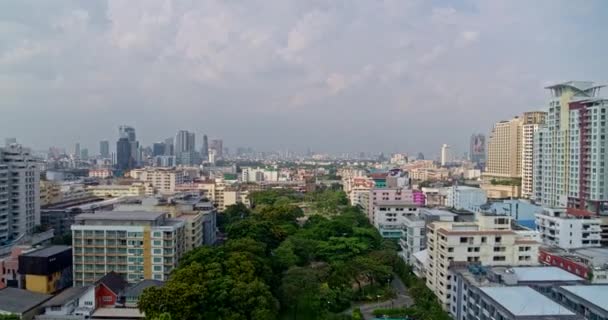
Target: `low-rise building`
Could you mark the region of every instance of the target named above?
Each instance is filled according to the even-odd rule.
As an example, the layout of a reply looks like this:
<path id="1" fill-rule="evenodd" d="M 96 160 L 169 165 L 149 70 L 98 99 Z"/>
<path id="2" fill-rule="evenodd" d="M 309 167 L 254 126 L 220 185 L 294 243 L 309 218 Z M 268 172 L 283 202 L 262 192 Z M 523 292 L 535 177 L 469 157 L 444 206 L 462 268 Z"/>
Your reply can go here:
<path id="1" fill-rule="evenodd" d="M 569 286 L 561 286 L 554 289 L 553 294 L 554 299 L 569 309 L 575 312 L 585 319 L 592 320 L 608 319 L 608 285 L 571 285 Z"/>
<path id="2" fill-rule="evenodd" d="M 26 246 L 18 245 L 11 248 L 10 254 L 4 257 L 0 258 L 0 289 L 7 287 L 20 288 L 25 288 L 25 276 L 19 273 L 19 256 L 22 254 L 35 250 L 35 249 L 30 246 Z"/>
<path id="3" fill-rule="evenodd" d="M 43 314 L 36 316 L 36 320 L 48 320 L 71 319 L 89 319 L 95 308 L 94 286 L 85 286 L 83 287 L 75 287 L 67 288 L 44 303 L 42 306 L 44 310 Z"/>
<path id="4" fill-rule="evenodd" d="M 479 211 L 480 207 L 487 202 L 487 197 L 485 191 L 479 188 L 470 187 L 466 186 L 453 186 L 447 188 L 446 193 L 446 201 L 445 205 L 448 207 L 452 207 L 458 210 L 467 210 L 473 212 Z"/>
<path id="5" fill-rule="evenodd" d="M 43 310 L 42 304 L 51 298 L 51 295 L 33 292 L 26 290 L 8 287 L 0 290 L 0 314 L 16 315 L 23 320 L 30 320 L 32 319 Z"/>
<path id="6" fill-rule="evenodd" d="M 71 246 L 58 245 L 47 247 L 19 255 L 19 268 L 18 273 L 25 277 L 25 288 L 30 291 L 46 294 L 52 294 L 70 286 L 72 282 L 72 250 Z"/>
<path id="7" fill-rule="evenodd" d="M 565 249 L 571 249 L 589 247 L 599 247 L 601 238 L 601 219 L 588 216 L 578 216 L 569 214 L 566 209 L 556 209 L 544 208 L 541 213 L 536 214 L 536 226 L 541 235 L 542 242 L 549 246 L 556 246 Z"/>
<path id="8" fill-rule="evenodd" d="M 154 194 L 154 188 L 150 185 L 143 183 L 135 183 L 127 185 L 105 185 L 91 186 L 87 188 L 93 196 L 98 197 L 108 198 L 125 197 L 134 197 L 150 195 Z"/>
<path id="9" fill-rule="evenodd" d="M 414 193 L 411 189 L 395 188 L 383 188 L 370 190 L 370 199 L 368 207 L 368 217 L 370 221 L 379 231 L 384 238 L 401 239 L 404 220 L 407 216 L 417 216 L 420 206 L 414 202 Z"/>
<path id="10" fill-rule="evenodd" d="M 586 279 L 595 284 L 608 284 L 608 248 L 587 248 L 572 250 L 566 250 L 555 247 L 542 247 L 539 252 L 539 260 L 542 264 L 559 267 L 569 272 Z"/>
<path id="11" fill-rule="evenodd" d="M 183 183 L 186 175 L 183 169 L 165 168 L 155 167 L 157 168 L 147 168 L 131 170 L 129 175 L 133 178 L 153 186 L 156 192 L 170 194 L 175 192 L 177 186 Z"/>
<path id="12" fill-rule="evenodd" d="M 113 176 L 113 174 L 112 170 L 106 168 L 103 168 L 99 169 L 90 169 L 88 175 L 90 177 L 104 179 L 109 178 Z"/>

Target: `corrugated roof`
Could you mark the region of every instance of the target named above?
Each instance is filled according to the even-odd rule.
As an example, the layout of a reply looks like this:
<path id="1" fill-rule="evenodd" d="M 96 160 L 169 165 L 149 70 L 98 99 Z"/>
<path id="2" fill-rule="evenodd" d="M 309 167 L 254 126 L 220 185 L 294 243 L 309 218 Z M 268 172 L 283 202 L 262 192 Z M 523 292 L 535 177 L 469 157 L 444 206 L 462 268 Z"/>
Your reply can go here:
<path id="1" fill-rule="evenodd" d="M 49 300 L 43 304 L 43 307 L 61 306 L 68 302 L 78 298 L 84 294 L 88 289 L 93 288 L 90 286 L 71 287 L 66 289 Z"/>
<path id="2" fill-rule="evenodd" d="M 529 287 L 525 286 L 518 286 L 514 287 L 483 287 L 479 289 L 515 316 L 541 316 L 564 315 L 575 315 L 573 312 L 551 300 L 545 296 Z"/>
<path id="3" fill-rule="evenodd" d="M 9 287 L 0 290 L 0 311 L 11 313 L 22 314 L 41 304 L 53 296 L 49 295 L 32 292 L 26 290 Z"/>

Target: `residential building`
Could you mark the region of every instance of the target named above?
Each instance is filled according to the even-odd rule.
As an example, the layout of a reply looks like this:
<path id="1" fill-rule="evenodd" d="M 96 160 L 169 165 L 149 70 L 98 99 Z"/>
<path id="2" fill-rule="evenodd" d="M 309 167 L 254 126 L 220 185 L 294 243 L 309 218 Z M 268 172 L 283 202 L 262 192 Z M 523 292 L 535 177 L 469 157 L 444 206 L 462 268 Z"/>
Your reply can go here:
<path id="1" fill-rule="evenodd" d="M 451 161 L 450 154 L 450 149 L 449 145 L 445 144 L 443 144 L 441 148 L 440 157 L 440 162 L 441 166 L 445 166 Z"/>
<path id="2" fill-rule="evenodd" d="M 64 201 L 41 207 L 41 226 L 47 230 L 52 229 L 56 237 L 60 237 L 71 233 L 71 226 L 74 222 L 77 215 L 83 213 L 92 213 L 96 211 L 105 211 L 110 210 L 123 199 L 117 198 L 104 200 L 103 198 L 91 196 L 91 197 L 76 200 Z"/>
<path id="3" fill-rule="evenodd" d="M 516 117 L 510 120 L 502 121 L 495 124 L 490 135 L 488 143 L 488 155 L 485 174 L 495 179 L 512 179 L 521 177 L 522 135 L 522 128 L 523 122 L 520 117 Z"/>
<path id="4" fill-rule="evenodd" d="M 377 228 L 383 237 L 397 239 L 401 238 L 404 220 L 407 216 L 418 215 L 420 206 L 414 202 L 414 193 L 411 189 L 395 188 L 382 188 L 380 189 L 374 189 L 370 190 L 369 202 L 367 212 L 369 221 Z"/>
<path id="5" fill-rule="evenodd" d="M 43 314 L 36 316 L 36 320 L 47 320 L 70 319 L 86 319 L 90 317 L 95 307 L 95 303 L 94 286 L 79 286 L 66 289 L 45 302 L 42 306 L 44 310 Z"/>
<path id="6" fill-rule="evenodd" d="M 555 267 L 484 267 L 477 265 L 450 268 L 451 278 L 451 304 L 450 313 L 453 319 L 459 320 L 476 319 L 544 319 L 548 320 L 567 319 L 585 319 L 547 297 L 553 287 L 561 285 L 583 284 L 585 280 Z"/>
<path id="7" fill-rule="evenodd" d="M 399 254 L 405 262 L 411 265 L 415 264 L 415 259 L 414 255 L 418 252 L 426 249 L 426 225 L 435 221 L 454 221 L 456 216 L 454 213 L 444 210 L 425 208 L 421 208 L 418 215 L 406 215 L 403 219 L 403 226 L 401 230 L 401 236 L 399 240 L 399 243 L 401 250 Z"/>
<path id="8" fill-rule="evenodd" d="M 550 90 L 551 96 L 548 103 L 546 123 L 540 128 L 535 136 L 534 173 L 534 198 L 543 205 L 549 207 L 568 207 L 571 213 L 580 215 L 599 214 L 602 206 L 608 199 L 608 189 L 606 185 L 607 160 L 608 154 L 605 149 L 606 139 L 606 115 L 608 107 L 608 100 L 599 96 L 602 86 L 592 82 L 570 81 L 553 85 L 546 88 Z"/>
<path id="9" fill-rule="evenodd" d="M 119 297 L 119 303 L 123 304 L 126 308 L 137 308 L 138 306 L 139 299 L 144 290 L 148 288 L 155 287 L 160 287 L 164 285 L 164 281 L 152 280 L 143 280 L 138 283 L 130 286 L 125 289 L 123 296 Z"/>
<path id="10" fill-rule="evenodd" d="M 8 146 L 0 149 L 0 246 L 13 241 L 21 236 L 26 235 L 33 234 L 37 225 L 40 225 L 40 174 L 39 165 L 28 149 L 16 144 L 12 144 Z"/>
<path id="11" fill-rule="evenodd" d="M 11 314 L 16 315 L 23 320 L 30 320 L 32 319 L 43 310 L 42 304 L 51 298 L 51 295 L 38 293 L 16 288 L 6 287 L 8 288 L 0 289 L 0 314 Z"/>
<path id="12" fill-rule="evenodd" d="M 563 269 L 578 276 L 586 279 L 595 284 L 608 284 L 608 248 L 587 248 L 571 250 L 566 250 L 555 247 L 542 247 L 539 252 L 539 261 L 543 264 L 558 267 Z"/>
<path id="13" fill-rule="evenodd" d="M 476 168 L 484 168 L 486 160 L 486 146 L 485 135 L 481 134 L 473 134 L 470 139 L 470 149 L 469 153 L 470 161 L 475 164 Z"/>
<path id="14" fill-rule="evenodd" d="M 427 287 L 435 293 L 445 310 L 450 310 L 451 294 L 449 267 L 456 263 L 474 263 L 486 266 L 521 266 L 538 264 L 537 260 L 539 243 L 517 233 L 511 226 L 511 217 L 479 213 L 475 222 L 433 222 L 428 225 L 426 234 L 428 259 L 425 266 Z"/>
<path id="15" fill-rule="evenodd" d="M 25 289 L 34 292 L 46 294 L 52 294 L 72 285 L 72 250 L 70 246 L 56 245 L 21 254 L 19 257 L 19 268 L 18 273 L 25 277 Z"/>
<path id="16" fill-rule="evenodd" d="M 522 160 L 521 169 L 522 171 L 521 176 L 522 180 L 521 187 L 521 196 L 525 198 L 531 198 L 533 194 L 533 182 L 534 160 L 533 156 L 534 152 L 534 136 L 540 127 L 544 124 L 546 116 L 546 112 L 534 111 L 536 112 L 525 112 L 522 117 L 523 122 L 522 127 L 522 153 L 521 162 Z"/>
<path id="17" fill-rule="evenodd" d="M 104 179 L 109 178 L 113 176 L 113 171 L 107 168 L 101 168 L 99 169 L 90 169 L 89 172 L 89 177 Z"/>
<path id="18" fill-rule="evenodd" d="M 176 190 L 176 186 L 184 182 L 185 174 L 184 170 L 169 168 L 148 168 L 132 170 L 131 169 L 130 176 L 135 179 L 144 182 L 153 186 L 156 192 L 163 193 L 174 193 Z"/>
<path id="19" fill-rule="evenodd" d="M 562 286 L 554 289 L 552 297 L 564 306 L 580 315 L 587 320 L 593 320 L 608 319 L 608 290 L 608 285 L 595 285 L 591 286 L 587 285 L 572 285 L 568 286 Z"/>
<path id="20" fill-rule="evenodd" d="M 53 181 L 40 180 L 40 206 L 44 206 L 56 203 L 61 202 L 63 198 L 61 191 L 61 184 Z"/>
<path id="21" fill-rule="evenodd" d="M 454 208 L 458 210 L 467 210 L 473 212 L 479 211 L 481 205 L 485 204 L 487 200 L 486 192 L 482 189 L 473 187 L 465 186 L 454 186 L 446 188 L 447 193 L 445 202 L 445 206 Z"/>
<path id="22" fill-rule="evenodd" d="M 1 258 L 0 259 L 0 289 L 7 287 L 20 288 L 25 288 L 25 277 L 19 273 L 19 255 L 35 250 L 31 246 L 27 245 L 16 245 L 11 248 L 10 254 Z"/>
<path id="23" fill-rule="evenodd" d="M 244 167 L 246 168 L 242 168 L 241 179 L 242 182 L 252 182 L 273 181 L 278 181 L 278 172 L 276 169 L 256 168 L 248 167 Z"/>
<path id="24" fill-rule="evenodd" d="M 184 227 L 184 220 L 166 218 L 166 213 L 154 212 L 114 212 L 98 212 L 94 214 L 82 214 L 76 217 L 75 223 L 72 227 L 74 263 L 74 285 L 86 285 L 94 283 L 110 271 L 115 271 L 130 283 L 137 282 L 144 279 L 164 280 L 168 279 L 170 273 L 177 265 L 185 250 Z"/>
<path id="25" fill-rule="evenodd" d="M 87 189 L 92 196 L 106 198 L 129 197 L 133 197 L 151 195 L 154 193 L 154 189 L 152 186 L 145 183 L 133 183 L 128 185 L 105 185 L 89 186 Z"/>
<path id="26" fill-rule="evenodd" d="M 544 208 L 542 212 L 536 214 L 536 229 L 540 232 L 543 243 L 550 246 L 556 246 L 565 249 L 571 249 L 587 247 L 599 247 L 601 238 L 601 227 L 600 229 L 601 220 L 587 216 L 580 216 L 569 214 L 565 208 L 557 209 Z"/>

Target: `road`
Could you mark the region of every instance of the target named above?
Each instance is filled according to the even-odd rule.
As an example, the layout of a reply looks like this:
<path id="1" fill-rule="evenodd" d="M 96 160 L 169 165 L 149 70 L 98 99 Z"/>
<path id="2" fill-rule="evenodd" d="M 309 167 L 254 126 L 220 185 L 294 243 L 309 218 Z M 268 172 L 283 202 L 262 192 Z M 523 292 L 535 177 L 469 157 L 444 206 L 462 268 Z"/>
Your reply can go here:
<path id="1" fill-rule="evenodd" d="M 366 303 L 357 304 L 347 310 L 345 313 L 352 314 L 352 310 L 355 308 L 359 308 L 361 311 L 365 319 L 373 319 L 373 310 L 381 308 L 399 308 L 408 307 L 412 305 L 413 301 L 408 292 L 407 289 L 401 280 L 397 275 L 394 275 L 393 279 L 391 282 L 391 286 L 395 291 L 397 293 L 397 297 L 393 299 L 380 302 L 376 302 Z"/>

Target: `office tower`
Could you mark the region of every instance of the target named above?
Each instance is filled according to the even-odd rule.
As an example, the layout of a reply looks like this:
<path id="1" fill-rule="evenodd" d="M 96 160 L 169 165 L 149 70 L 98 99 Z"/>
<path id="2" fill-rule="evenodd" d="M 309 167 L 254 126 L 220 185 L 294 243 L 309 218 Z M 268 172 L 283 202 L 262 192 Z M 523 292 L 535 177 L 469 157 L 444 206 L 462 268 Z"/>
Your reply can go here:
<path id="1" fill-rule="evenodd" d="M 100 156 L 105 159 L 110 157 L 109 141 L 105 140 L 101 140 L 103 141 L 100 141 Z"/>
<path id="2" fill-rule="evenodd" d="M 220 139 L 213 139 L 215 140 L 211 140 L 209 148 L 210 149 L 215 151 L 214 157 L 217 161 L 217 159 L 221 159 L 223 155 L 223 141 Z"/>
<path id="3" fill-rule="evenodd" d="M 195 133 L 184 130 L 181 130 L 176 134 L 174 151 L 176 156 L 176 160 L 178 164 L 185 165 L 191 165 L 198 164 L 201 162 L 197 160 L 197 154 L 195 150 Z"/>
<path id="4" fill-rule="evenodd" d="M 156 157 L 157 156 L 165 155 L 166 151 L 166 144 L 163 142 L 156 142 L 158 143 L 154 143 L 152 149 L 152 156 Z"/>
<path id="5" fill-rule="evenodd" d="M 174 150 L 174 139 L 172 138 L 168 138 L 166 139 L 165 140 L 165 155 L 169 156 L 174 155 L 175 155 Z"/>
<path id="6" fill-rule="evenodd" d="M 568 207 L 568 213 L 576 215 L 598 214 L 608 198 L 608 190 L 606 186 L 608 157 L 606 150 L 606 117 L 608 106 L 608 99 L 600 97 L 600 90 L 603 86 L 591 82 L 571 81 L 547 87 L 551 94 L 548 105 L 546 122 L 537 132 L 534 141 L 534 196 L 542 205 L 552 207 Z"/>
<path id="7" fill-rule="evenodd" d="M 445 166 L 450 160 L 450 149 L 449 145 L 445 144 L 443 144 L 441 148 L 441 152 L 440 159 L 441 166 Z"/>
<path id="8" fill-rule="evenodd" d="M 449 266 L 474 264 L 485 266 L 512 266 L 535 265 L 539 263 L 537 257 L 540 243 L 532 240 L 524 234 L 512 229 L 511 224 L 511 217 L 486 214 L 478 214 L 476 222 L 447 222 L 437 221 L 428 225 L 426 235 L 427 241 L 426 280 L 427 287 L 435 293 L 445 310 L 449 310 L 452 302 L 451 281 L 452 275 Z"/>
<path id="9" fill-rule="evenodd" d="M 482 134 L 472 134 L 470 141 L 470 149 L 469 153 L 470 161 L 475 164 L 477 168 L 483 168 L 486 160 L 486 147 L 485 136 Z"/>
<path id="10" fill-rule="evenodd" d="M 418 153 L 417 156 L 416 160 L 424 160 L 425 158 L 424 154 L 422 153 Z"/>
<path id="11" fill-rule="evenodd" d="M 522 172 L 521 175 L 522 179 L 521 196 L 525 198 L 530 198 L 533 194 L 533 171 L 534 165 L 533 161 L 534 145 L 534 135 L 545 121 L 546 113 L 544 112 L 535 111 L 533 112 L 525 112 L 522 117 L 523 122 L 522 129 L 522 161 L 521 168 Z"/>
<path id="12" fill-rule="evenodd" d="M 139 143 L 136 138 L 136 133 L 134 128 L 130 126 L 124 125 L 119 126 L 119 139 L 125 138 L 129 141 L 131 150 L 130 151 L 131 163 L 131 167 L 138 166 L 141 161 L 141 152 L 140 148 Z"/>
<path id="13" fill-rule="evenodd" d="M 74 149 L 74 157 L 75 159 L 79 159 L 81 155 L 81 150 L 80 143 L 76 143 Z"/>
<path id="14" fill-rule="evenodd" d="M 5 141 L 5 146 L 7 147 L 11 145 L 11 144 L 15 144 L 17 143 L 17 139 L 13 137 L 9 138 L 6 138 Z"/>
<path id="15" fill-rule="evenodd" d="M 86 148 L 82 148 L 84 149 L 81 149 L 80 155 L 80 159 L 84 160 L 88 160 L 89 156 L 88 149 Z"/>
<path id="16" fill-rule="evenodd" d="M 203 142 L 201 154 L 202 159 L 208 160 L 209 152 L 208 138 L 207 135 L 203 135 Z"/>
<path id="17" fill-rule="evenodd" d="M 92 284 L 109 272 L 113 271 L 121 275 L 130 283 L 135 283 L 145 279 L 150 279 L 166 281 L 172 271 L 177 265 L 185 250 L 184 227 L 184 220 L 168 218 L 165 213 L 138 211 L 129 212 L 114 211 L 77 215 L 72 227 L 74 286 L 83 286 Z"/>
<path id="18" fill-rule="evenodd" d="M 12 144 L 4 148 L 0 148 L 0 245 L 12 241 L 22 235 L 29 234 L 34 234 L 36 225 L 40 225 L 40 172 L 38 164 L 35 159 L 31 156 L 30 150 L 17 144 Z"/>
<path id="19" fill-rule="evenodd" d="M 129 170 L 133 167 L 133 158 L 131 155 L 131 144 L 127 137 L 122 137 L 117 141 L 116 154 L 116 160 L 117 168 L 124 171 Z"/>
<path id="20" fill-rule="evenodd" d="M 488 150 L 485 175 L 497 180 L 519 178 L 521 177 L 522 135 L 522 128 L 523 122 L 521 118 L 517 117 L 510 120 L 502 121 L 495 124 L 489 137 L 488 146 Z"/>

